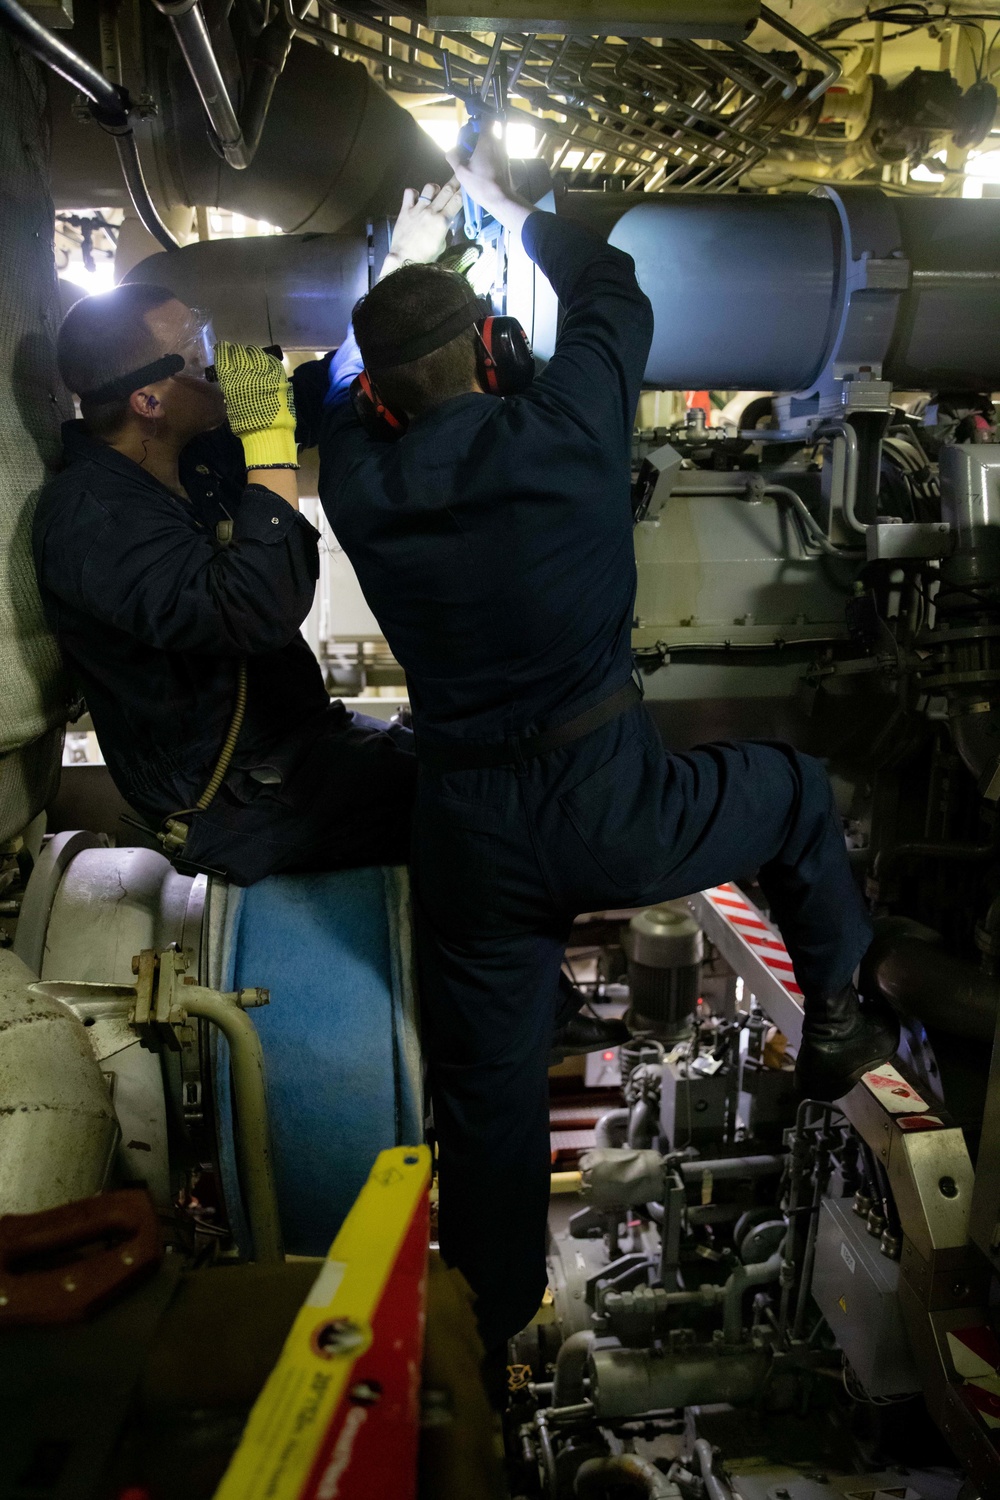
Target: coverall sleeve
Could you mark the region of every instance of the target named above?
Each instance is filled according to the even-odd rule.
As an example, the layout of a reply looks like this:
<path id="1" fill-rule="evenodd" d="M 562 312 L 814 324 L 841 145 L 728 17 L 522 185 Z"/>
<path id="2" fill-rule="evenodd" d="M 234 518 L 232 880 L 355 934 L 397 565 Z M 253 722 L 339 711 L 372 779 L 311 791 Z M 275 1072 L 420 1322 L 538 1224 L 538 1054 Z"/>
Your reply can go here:
<path id="1" fill-rule="evenodd" d="M 211 536 L 194 530 L 183 516 L 174 517 L 164 510 L 143 511 L 128 520 L 110 511 L 87 551 L 79 574 L 80 604 L 91 614 L 152 646 L 167 650 L 230 654 L 256 654 L 278 649 L 291 641 L 311 606 L 318 574 L 318 533 L 304 517 L 262 486 L 248 486 L 236 511 L 231 544 L 220 548 Z"/>
<path id="2" fill-rule="evenodd" d="M 524 248 L 550 281 L 564 312 L 553 356 L 527 393 L 530 398 L 556 402 L 605 444 L 614 435 L 630 444 L 636 409 L 653 332 L 653 308 L 637 283 L 633 259 L 581 225 L 538 210 L 529 216 L 521 232 Z"/>
<path id="3" fill-rule="evenodd" d="M 321 498 L 328 516 L 335 504 L 339 487 L 350 474 L 357 474 L 379 444 L 367 432 L 353 410 L 349 395 L 351 384 L 365 367 L 351 325 L 347 335 L 331 361 L 319 441 Z"/>

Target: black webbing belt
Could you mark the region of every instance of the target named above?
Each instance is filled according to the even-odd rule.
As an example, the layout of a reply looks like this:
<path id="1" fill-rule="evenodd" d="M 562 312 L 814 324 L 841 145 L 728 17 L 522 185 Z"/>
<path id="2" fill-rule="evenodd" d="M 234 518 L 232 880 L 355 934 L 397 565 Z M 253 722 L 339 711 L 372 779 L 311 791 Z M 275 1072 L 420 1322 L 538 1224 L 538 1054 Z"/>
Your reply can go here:
<path id="1" fill-rule="evenodd" d="M 642 691 L 633 679 L 620 689 L 583 713 L 552 730 L 534 736 L 512 737 L 497 743 L 456 743 L 452 745 L 430 744 L 416 739 L 417 757 L 420 763 L 438 771 L 481 769 L 505 766 L 518 766 L 529 760 L 567 746 L 614 719 L 642 700 Z"/>

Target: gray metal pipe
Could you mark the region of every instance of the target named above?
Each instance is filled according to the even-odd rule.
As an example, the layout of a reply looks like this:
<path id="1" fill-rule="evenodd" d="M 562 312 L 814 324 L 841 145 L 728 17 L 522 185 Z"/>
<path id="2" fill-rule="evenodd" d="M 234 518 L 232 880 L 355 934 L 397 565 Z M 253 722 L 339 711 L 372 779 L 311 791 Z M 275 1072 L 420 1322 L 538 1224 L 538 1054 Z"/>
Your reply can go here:
<path id="1" fill-rule="evenodd" d="M 630 1111 L 626 1106 L 608 1111 L 597 1120 L 595 1127 L 595 1147 L 599 1149 L 616 1149 L 621 1147 L 627 1135 L 630 1116 Z"/>
<path id="2" fill-rule="evenodd" d="M 240 1176 L 253 1241 L 254 1259 L 259 1263 L 284 1263 L 284 1253 L 274 1174 L 262 1048 L 256 1028 L 233 996 L 215 995 L 203 991 L 192 996 L 182 995 L 183 1008 L 188 1014 L 203 1017 L 222 1031 L 229 1046 L 238 1125 Z"/>
<path id="3" fill-rule="evenodd" d="M 743 1297 L 748 1289 L 770 1283 L 779 1279 L 783 1262 L 782 1252 L 777 1252 L 766 1261 L 758 1264 L 737 1267 L 726 1281 L 723 1291 L 723 1329 L 726 1342 L 732 1344 L 739 1343 L 743 1331 L 742 1314 Z"/>
<path id="4" fill-rule="evenodd" d="M 720 1403 L 739 1405 L 751 1402 L 759 1393 L 770 1366 L 770 1352 L 748 1346 L 724 1354 L 698 1349 L 662 1352 L 618 1347 L 595 1348 L 590 1361 L 590 1399 L 598 1419 L 628 1417 L 687 1406 Z"/>
<path id="5" fill-rule="evenodd" d="M 236 170 L 244 170 L 249 164 L 251 158 L 198 0 L 154 0 L 157 10 L 167 16 L 200 98 L 207 118 L 227 163 Z"/>
<path id="6" fill-rule="evenodd" d="M 126 95 L 86 59 L 65 43 L 59 34 L 50 30 L 15 0 L 0 0 L 0 23 L 36 58 L 81 93 L 109 118 L 126 120 L 129 105 Z"/>
<path id="7" fill-rule="evenodd" d="M 628 1489 L 656 1500 L 672 1500 L 676 1493 L 675 1487 L 655 1464 L 634 1454 L 623 1454 L 604 1458 L 596 1458 L 585 1461 L 577 1472 L 574 1483 L 574 1494 L 578 1500 L 602 1500 L 609 1490 Z"/>
<path id="8" fill-rule="evenodd" d="M 586 1367 L 595 1339 L 594 1331 L 579 1331 L 569 1336 L 558 1350 L 553 1387 L 552 1405 L 557 1408 L 576 1404 L 584 1399 L 584 1378 Z"/>
<path id="9" fill-rule="evenodd" d="M 897 1008 L 917 1016 L 928 1026 L 951 1034 L 988 1042 L 993 1040 L 1000 997 L 1000 980 L 971 963 L 948 953 L 941 947 L 920 938 L 903 936 L 895 940 L 881 952 L 878 943 L 871 967 L 880 992 Z"/>
<path id="10" fill-rule="evenodd" d="M 347 333 L 354 304 L 368 288 L 367 246 L 363 237 L 348 235 L 302 235 L 207 241 L 186 246 L 167 257 L 155 254 L 132 269 L 124 279 L 164 285 L 188 304 L 209 309 L 218 338 L 264 345 L 279 343 L 285 350 L 335 348 Z M 322 291 L 321 307 L 317 308 L 319 287 Z"/>
<path id="11" fill-rule="evenodd" d="M 680 1167 L 681 1175 L 686 1185 L 696 1184 L 707 1174 L 718 1180 L 744 1180 L 781 1174 L 788 1158 L 784 1153 L 729 1157 L 715 1160 L 704 1160 L 696 1159 L 683 1162 Z"/>
<path id="12" fill-rule="evenodd" d="M 386 94 L 363 67 L 301 41 L 292 44 L 280 75 L 281 38 L 263 36 L 254 57 L 247 96 L 238 114 L 249 149 L 268 93 L 267 124 L 249 167 L 237 170 L 220 156 L 205 127 L 205 109 L 170 33 L 168 21 L 151 8 L 142 8 L 142 29 L 151 33 L 142 53 L 147 71 L 135 78 L 155 96 L 160 110 L 141 125 L 143 156 L 156 202 L 164 209 L 199 203 L 270 222 L 289 234 L 353 232 L 361 254 L 366 253 L 366 219 L 384 235 L 385 217 L 396 214 L 405 187 L 447 180 L 450 170 L 441 152 L 408 112 Z M 58 208 L 96 202 L 110 206 L 127 206 L 127 195 L 119 186 L 113 144 L 104 133 L 80 124 L 74 112 L 74 89 L 55 78 L 51 92 L 53 197 Z M 304 348 L 330 348 L 342 335 L 326 316 L 324 280 L 312 285 L 314 321 Z M 89 60 L 100 58 L 100 40 L 94 19 L 83 13 L 73 34 Z M 236 310 L 243 292 L 239 270 L 224 291 Z"/>
<path id="13" fill-rule="evenodd" d="M 733 1493 L 729 1485 L 723 1482 L 714 1472 L 714 1456 L 712 1446 L 705 1438 L 695 1440 L 693 1454 L 698 1463 L 708 1500 L 733 1500 Z"/>

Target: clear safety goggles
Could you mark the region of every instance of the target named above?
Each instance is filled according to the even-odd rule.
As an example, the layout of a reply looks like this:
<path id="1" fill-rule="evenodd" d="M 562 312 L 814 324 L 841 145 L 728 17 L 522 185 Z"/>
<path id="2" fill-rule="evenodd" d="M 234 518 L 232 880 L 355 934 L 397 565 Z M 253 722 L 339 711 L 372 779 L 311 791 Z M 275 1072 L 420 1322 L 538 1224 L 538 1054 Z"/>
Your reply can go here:
<path id="1" fill-rule="evenodd" d="M 199 309 L 192 308 L 178 339 L 171 351 L 184 358 L 184 366 L 177 375 L 192 378 L 215 380 L 214 351 L 217 342 L 209 313 Z"/>

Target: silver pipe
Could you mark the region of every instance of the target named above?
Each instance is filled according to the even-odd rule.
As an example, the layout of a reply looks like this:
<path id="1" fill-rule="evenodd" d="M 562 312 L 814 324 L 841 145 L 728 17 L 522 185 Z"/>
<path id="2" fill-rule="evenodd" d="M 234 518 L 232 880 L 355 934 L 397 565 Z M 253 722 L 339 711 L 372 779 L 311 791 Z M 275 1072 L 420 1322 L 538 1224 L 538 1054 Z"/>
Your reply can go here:
<path id="1" fill-rule="evenodd" d="M 733 1500 L 733 1493 L 729 1485 L 723 1482 L 714 1472 L 714 1458 L 712 1446 L 705 1438 L 696 1440 L 692 1452 L 698 1463 L 708 1500 Z"/>
<path id="2" fill-rule="evenodd" d="M 169 20 L 202 103 L 205 113 L 226 161 L 232 168 L 243 170 L 249 165 L 251 159 L 236 112 L 231 100 L 198 0 L 179 0 L 179 4 L 166 0 L 154 0 L 154 4 Z"/>
<path id="3" fill-rule="evenodd" d="M 826 554 L 851 559 L 865 557 L 864 550 L 846 548 L 830 541 L 801 498 L 790 486 L 769 483 L 760 494 L 790 504 L 803 523 L 807 540 Z M 720 486 L 707 487 L 691 486 L 671 489 L 672 496 L 691 498 L 705 497 L 718 498 L 731 497 L 747 501 L 758 497 L 745 486 Z M 855 456 L 854 487 L 856 491 L 857 466 L 857 440 L 852 427 L 848 429 L 855 441 Z M 866 528 L 858 523 L 861 531 L 865 532 Z M 851 516 L 855 515 L 852 502 Z"/>
<path id="4" fill-rule="evenodd" d="M 127 91 L 112 82 L 82 56 L 77 53 L 14 0 L 0 0 L 0 23 L 16 37 L 42 63 L 63 78 L 90 100 L 94 117 L 104 130 L 113 135 L 125 183 L 139 219 L 147 230 L 166 249 L 176 249 L 178 243 L 160 217 L 146 187 L 129 118 L 133 106 Z"/>
<path id="5" fill-rule="evenodd" d="M 125 118 L 129 105 L 127 96 L 88 61 L 66 44 L 58 34 L 48 30 L 41 22 L 14 0 L 0 0 L 0 24 L 14 35 L 27 50 L 46 66 L 57 73 L 108 116 Z"/>
<path id="6" fill-rule="evenodd" d="M 865 536 L 868 528 L 857 519 L 856 510 L 859 463 L 859 448 L 857 434 L 852 426 L 845 421 L 835 422 L 825 422 L 816 429 L 816 436 L 842 440 L 845 445 L 845 468 L 840 507 L 849 528 Z"/>
<path id="7" fill-rule="evenodd" d="M 284 1253 L 273 1168 L 264 1073 L 263 1053 L 258 1032 L 235 998 L 203 992 L 189 997 L 181 990 L 178 1000 L 187 1014 L 203 1017 L 221 1030 L 229 1045 L 236 1110 L 239 1123 L 240 1175 L 253 1242 L 254 1258 L 257 1263 L 284 1263 Z"/>
<path id="8" fill-rule="evenodd" d="M 841 64 L 835 56 L 765 5 L 760 6 L 760 20 L 820 60 L 824 65 L 826 71 L 820 80 L 807 95 L 807 102 L 811 103 L 823 95 L 827 89 L 839 80 L 843 72 Z"/>

